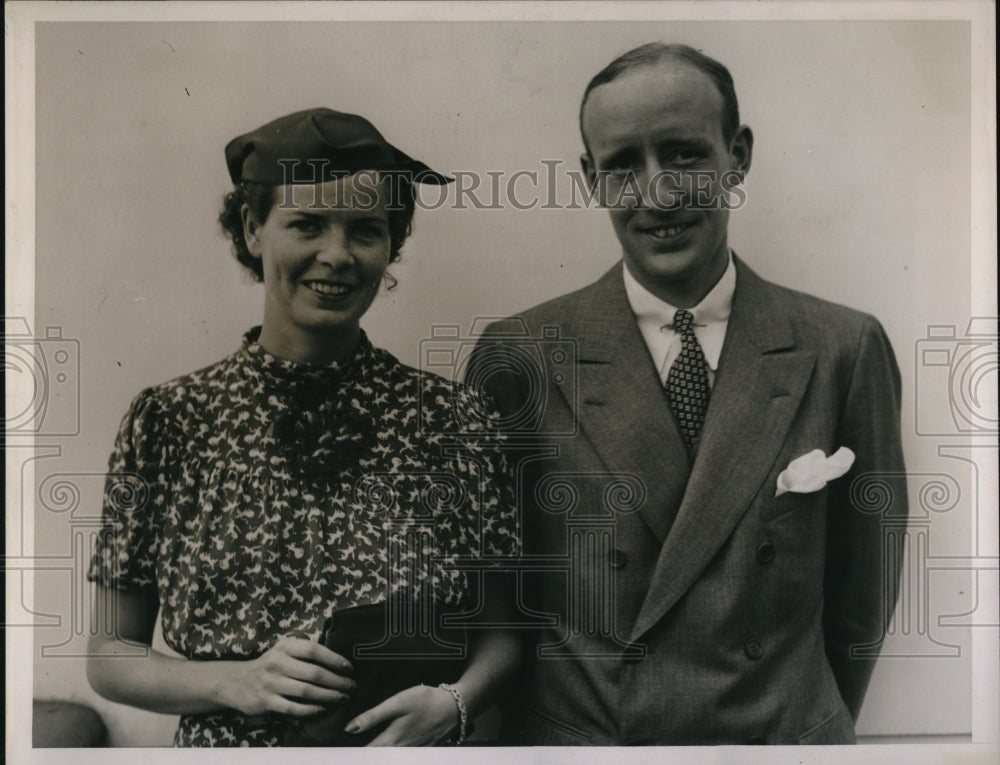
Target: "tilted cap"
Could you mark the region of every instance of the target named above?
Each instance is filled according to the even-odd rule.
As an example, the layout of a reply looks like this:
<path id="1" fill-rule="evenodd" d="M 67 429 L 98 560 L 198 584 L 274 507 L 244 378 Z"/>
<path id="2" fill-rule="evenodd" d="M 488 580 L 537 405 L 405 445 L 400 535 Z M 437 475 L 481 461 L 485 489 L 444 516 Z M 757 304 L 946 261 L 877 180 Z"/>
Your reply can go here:
<path id="1" fill-rule="evenodd" d="M 425 164 L 408 156 L 387 142 L 375 127 L 363 117 L 339 112 L 326 108 L 315 108 L 286 115 L 234 139 L 227 144 L 225 154 L 230 176 L 235 185 L 243 181 L 275 185 L 290 183 L 318 183 L 364 171 L 387 171 L 406 174 L 408 181 L 444 185 L 454 180 L 432 170 Z"/>

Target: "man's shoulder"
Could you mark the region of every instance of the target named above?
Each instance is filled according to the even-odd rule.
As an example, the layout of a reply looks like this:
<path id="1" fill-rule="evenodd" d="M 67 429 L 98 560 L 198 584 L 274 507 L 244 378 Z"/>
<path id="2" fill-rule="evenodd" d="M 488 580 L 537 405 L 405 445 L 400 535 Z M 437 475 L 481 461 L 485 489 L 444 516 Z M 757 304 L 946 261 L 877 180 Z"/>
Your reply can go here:
<path id="1" fill-rule="evenodd" d="M 878 320 L 870 314 L 857 309 L 764 279 L 748 268 L 745 264 L 741 264 L 740 278 L 748 288 L 755 292 L 754 303 L 765 304 L 788 319 L 799 335 L 803 335 L 831 339 L 837 337 L 850 341 L 866 330 L 880 327 Z M 737 300 L 740 292 L 740 280 L 737 284 Z"/>
<path id="2" fill-rule="evenodd" d="M 869 313 L 802 291 L 771 282 L 765 282 L 773 289 L 776 301 L 781 301 L 793 316 L 805 322 L 825 324 L 832 321 L 836 323 L 845 323 L 853 325 L 860 325 L 873 318 Z"/>
<path id="3" fill-rule="evenodd" d="M 621 281 L 621 263 L 617 264 L 595 281 L 570 292 L 555 297 L 508 317 L 491 322 L 483 334 L 500 335 L 517 335 L 538 336 L 543 328 L 556 326 L 564 328 L 573 324 L 580 315 L 586 312 L 587 306 L 603 299 L 610 293 L 619 288 L 624 295 L 624 288 Z"/>

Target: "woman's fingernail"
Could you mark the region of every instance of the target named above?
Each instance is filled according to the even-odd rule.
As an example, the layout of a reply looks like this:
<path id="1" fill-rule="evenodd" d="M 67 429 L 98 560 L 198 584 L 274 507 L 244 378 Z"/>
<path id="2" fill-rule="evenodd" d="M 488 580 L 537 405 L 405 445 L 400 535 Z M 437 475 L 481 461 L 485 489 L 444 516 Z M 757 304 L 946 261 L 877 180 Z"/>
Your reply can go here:
<path id="1" fill-rule="evenodd" d="M 345 727 L 345 731 L 349 733 L 356 733 L 360 731 L 360 727 L 356 721 L 350 721 Z"/>

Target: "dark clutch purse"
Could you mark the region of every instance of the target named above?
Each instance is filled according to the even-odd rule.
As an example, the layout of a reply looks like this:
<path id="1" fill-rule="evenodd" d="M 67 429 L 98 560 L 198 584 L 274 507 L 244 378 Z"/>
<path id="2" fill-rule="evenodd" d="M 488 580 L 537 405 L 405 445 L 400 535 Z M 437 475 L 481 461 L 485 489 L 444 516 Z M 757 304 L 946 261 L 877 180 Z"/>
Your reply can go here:
<path id="1" fill-rule="evenodd" d="M 344 731 L 345 724 L 358 715 L 406 688 L 422 684 L 435 686 L 443 682 L 453 682 L 459 678 L 465 665 L 466 653 L 465 631 L 461 628 L 442 628 L 437 625 L 441 612 L 431 609 L 430 614 L 417 614 L 413 612 L 418 607 L 401 608 L 396 604 L 381 603 L 353 607 L 336 612 L 326 621 L 320 643 L 347 659 L 354 667 L 353 678 L 358 686 L 347 702 L 330 706 L 326 711 L 310 717 L 289 721 L 292 726 L 285 738 L 285 746 L 364 746 L 377 736 L 379 729 L 350 735 Z"/>

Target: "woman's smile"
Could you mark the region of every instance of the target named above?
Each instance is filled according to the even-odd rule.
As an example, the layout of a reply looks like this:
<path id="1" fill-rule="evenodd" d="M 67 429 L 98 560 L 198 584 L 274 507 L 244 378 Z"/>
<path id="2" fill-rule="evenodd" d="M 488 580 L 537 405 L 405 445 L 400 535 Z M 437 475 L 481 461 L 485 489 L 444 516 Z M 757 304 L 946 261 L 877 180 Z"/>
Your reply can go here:
<path id="1" fill-rule="evenodd" d="M 261 344 L 271 352 L 284 358 L 316 361 L 351 352 L 359 336 L 361 320 L 377 294 L 390 259 L 391 242 L 387 204 L 390 194 L 387 183 L 374 184 L 370 176 L 354 175 L 317 184 L 298 184 L 278 189 L 283 204 L 275 205 L 263 222 L 257 221 L 247 209 L 244 220 L 248 250 L 260 261 L 265 289 L 265 308 Z"/>
<path id="2" fill-rule="evenodd" d="M 354 285 L 338 282 L 331 281 L 310 279 L 303 282 L 307 287 L 315 292 L 322 298 L 335 298 L 342 297 L 350 293 L 355 287 Z"/>

